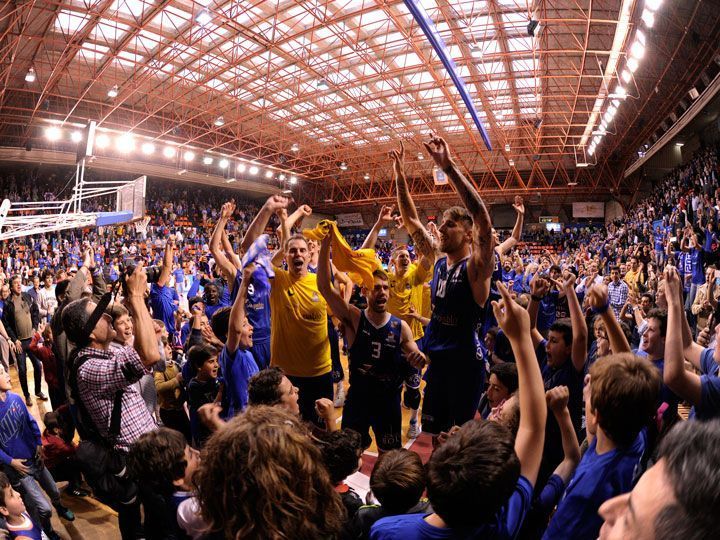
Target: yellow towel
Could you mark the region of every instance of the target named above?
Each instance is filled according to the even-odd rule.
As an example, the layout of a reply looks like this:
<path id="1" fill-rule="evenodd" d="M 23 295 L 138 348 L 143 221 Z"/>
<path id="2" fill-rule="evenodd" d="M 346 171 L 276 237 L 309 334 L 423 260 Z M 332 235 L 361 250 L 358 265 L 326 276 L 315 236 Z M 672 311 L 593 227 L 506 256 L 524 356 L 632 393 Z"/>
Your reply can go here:
<path id="1" fill-rule="evenodd" d="M 332 261 L 340 271 L 347 272 L 352 281 L 373 289 L 374 283 L 373 272 L 378 269 L 382 269 L 381 262 L 377 259 L 374 249 L 361 249 L 353 251 L 339 231 L 335 221 L 323 220 L 313 229 L 304 229 L 303 234 L 306 238 L 315 240 L 319 242 L 331 233 L 332 256 Z"/>

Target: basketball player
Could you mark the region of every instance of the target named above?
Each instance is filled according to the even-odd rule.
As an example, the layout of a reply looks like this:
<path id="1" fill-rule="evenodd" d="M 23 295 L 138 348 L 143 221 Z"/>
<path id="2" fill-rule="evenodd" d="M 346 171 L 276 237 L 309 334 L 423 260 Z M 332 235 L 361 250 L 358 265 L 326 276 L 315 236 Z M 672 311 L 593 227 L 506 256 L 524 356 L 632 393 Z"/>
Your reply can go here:
<path id="1" fill-rule="evenodd" d="M 481 198 L 470 182 L 462 175 L 451 157 L 447 143 L 442 138 L 434 137 L 424 146 L 437 166 L 443 170 L 465 206 L 451 207 L 444 212 L 443 220 L 438 230 L 439 238 L 434 240 L 420 220 L 410 194 L 403 167 L 404 146 L 391 152 L 402 219 L 419 252 L 431 260 L 436 260 L 433 274 L 432 287 L 433 310 L 430 323 L 426 329 L 425 348 L 430 364 L 426 374 L 427 381 L 422 414 L 422 430 L 436 435 L 473 418 L 481 397 L 485 375 L 484 362 L 478 355 L 478 338 L 476 329 L 481 319 L 490 288 L 490 278 L 494 269 L 494 242 L 490 217 Z"/>
<path id="2" fill-rule="evenodd" d="M 387 312 L 386 308 L 390 294 L 387 274 L 381 270 L 374 271 L 374 284 L 372 289 L 362 288 L 369 305 L 364 311 L 349 304 L 331 284 L 330 249 L 330 235 L 321 243 L 318 271 L 318 287 L 335 315 L 344 323 L 349 352 L 350 386 L 344 407 L 342 427 L 358 431 L 362 435 L 365 448 L 370 445 L 369 428 L 372 426 L 379 452 L 401 447 L 401 416 L 400 399 L 402 383 L 411 365 L 420 368 L 425 364 L 425 356 L 421 353 L 412 337 L 412 333 L 407 323 Z"/>

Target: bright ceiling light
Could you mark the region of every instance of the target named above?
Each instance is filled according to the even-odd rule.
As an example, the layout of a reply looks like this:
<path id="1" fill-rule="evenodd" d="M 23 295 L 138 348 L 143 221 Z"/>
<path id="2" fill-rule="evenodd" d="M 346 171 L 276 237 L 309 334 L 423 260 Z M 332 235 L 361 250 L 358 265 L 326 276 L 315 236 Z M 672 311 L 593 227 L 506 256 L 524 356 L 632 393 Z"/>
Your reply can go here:
<path id="1" fill-rule="evenodd" d="M 228 160 L 223 158 L 223 159 L 220 160 L 218 164 L 219 168 L 224 169 L 225 169 L 229 166 L 229 162 Z"/>
<path id="2" fill-rule="evenodd" d="M 290 184 L 293 185 L 297 184 L 298 179 L 297 178 L 296 176 L 291 176 L 289 180 Z"/>
<path id="3" fill-rule="evenodd" d="M 224 125 L 225 123 L 225 121 L 223 116 L 219 116 L 214 122 L 214 125 L 219 127 Z"/>
<path id="4" fill-rule="evenodd" d="M 514 167 L 515 165 L 515 163 L 513 159 L 509 159 L 509 161 L 508 162 L 510 167 Z"/>
<path id="5" fill-rule="evenodd" d="M 653 11 L 657 11 L 657 10 L 660 6 L 662 4 L 662 0 L 646 0 L 645 5 L 645 7 Z"/>
<path id="6" fill-rule="evenodd" d="M 36 79 L 36 75 L 35 71 L 33 67 L 30 67 L 24 78 L 26 82 L 31 83 L 35 81 Z"/>
<path id="7" fill-rule="evenodd" d="M 630 50 L 630 54 L 632 58 L 638 59 L 638 60 L 643 58 L 645 53 L 645 45 L 639 41 L 635 41 L 632 45 Z"/>
<path id="8" fill-rule="evenodd" d="M 226 180 L 225 179 L 225 183 L 231 183 L 236 182 L 236 179 L 234 178 L 230 178 Z"/>
<path id="9" fill-rule="evenodd" d="M 82 132 L 78 131 L 73 131 L 71 134 L 71 138 L 72 142 L 78 143 L 82 140 L 83 136 Z"/>
<path id="10" fill-rule="evenodd" d="M 365 173 L 363 177 L 363 179 L 367 181 L 368 180 L 370 180 L 370 176 L 369 173 Z"/>
<path id="11" fill-rule="evenodd" d="M 195 20 L 200 26 L 204 27 L 210 23 L 212 19 L 212 18 L 211 14 L 207 11 L 203 11 L 198 14 L 198 15 Z"/>
<path id="12" fill-rule="evenodd" d="M 299 150 L 299 144 L 297 143 L 293 143 L 291 147 L 291 151 L 294 152 L 298 152 Z"/>
<path id="13" fill-rule="evenodd" d="M 239 163 L 237 167 L 237 171 L 241 173 L 245 172 L 246 168 L 246 165 L 243 163 Z"/>
<path id="14" fill-rule="evenodd" d="M 123 134 L 116 139 L 116 148 L 119 152 L 124 153 L 128 153 L 132 151 L 135 146 L 135 142 L 133 138 L 130 134 Z"/>
<path id="15" fill-rule="evenodd" d="M 347 170 L 348 167 L 346 162 L 340 162 L 339 166 L 340 170 L 344 170 L 343 171 Z"/>
<path id="16" fill-rule="evenodd" d="M 54 142 L 60 140 L 62 136 L 62 131 L 57 126 L 52 126 L 45 129 L 45 136 L 49 141 Z"/>
<path id="17" fill-rule="evenodd" d="M 591 156 L 594 154 L 595 150 L 595 146 L 590 146 L 588 150 L 588 155 Z"/>
<path id="18" fill-rule="evenodd" d="M 655 17 L 653 12 L 647 8 L 646 7 L 643 11 L 641 18 L 647 28 L 652 28 L 654 25 Z"/>
<path id="19" fill-rule="evenodd" d="M 265 173 L 265 178 L 269 179 L 273 177 L 273 172 L 271 170 L 267 170 Z"/>
<path id="20" fill-rule="evenodd" d="M 96 135 L 95 142 L 95 146 L 98 148 L 102 149 L 107 148 L 110 144 L 110 140 L 109 136 L 103 133 Z"/>
<path id="21" fill-rule="evenodd" d="M 633 57 L 629 57 L 627 61 L 627 67 L 630 72 L 633 73 L 638 69 L 639 65 L 639 63 L 637 59 Z"/>
<path id="22" fill-rule="evenodd" d="M 682 142 L 678 142 L 677 141 L 676 146 L 680 148 L 684 146 L 684 143 Z"/>
<path id="23" fill-rule="evenodd" d="M 607 129 L 608 122 L 603 118 L 600 123 L 600 125 L 603 129 Z"/>
<path id="24" fill-rule="evenodd" d="M 249 169 L 249 174 L 251 175 L 255 175 L 259 172 L 259 168 L 256 166 L 251 166 Z"/>
<path id="25" fill-rule="evenodd" d="M 286 178 L 285 174 L 283 174 L 281 173 L 278 177 L 279 181 L 284 181 Z"/>
<path id="26" fill-rule="evenodd" d="M 424 160 L 424 154 L 422 152 L 418 152 L 417 157 L 417 159 L 421 161 Z"/>
<path id="27" fill-rule="evenodd" d="M 170 146 L 165 146 L 164 150 L 163 148 L 163 153 L 164 157 L 169 159 L 170 158 L 174 157 L 176 152 L 174 147 Z"/>
<path id="28" fill-rule="evenodd" d="M 195 153 L 189 150 L 185 152 L 183 156 L 185 161 L 193 161 L 195 157 Z"/>
<path id="29" fill-rule="evenodd" d="M 615 86 L 614 94 L 617 96 L 621 98 L 625 98 L 627 96 L 627 92 L 624 86 L 620 85 Z"/>
<path id="30" fill-rule="evenodd" d="M 505 150 L 505 152 L 510 152 L 511 148 L 511 147 L 509 143 L 506 143 L 504 148 Z"/>
<path id="31" fill-rule="evenodd" d="M 146 155 L 151 155 L 153 154 L 155 150 L 155 146 L 153 143 L 149 142 L 144 142 L 141 147 L 141 151 Z"/>
<path id="32" fill-rule="evenodd" d="M 116 85 L 115 85 L 107 91 L 107 96 L 111 98 L 115 98 L 118 96 L 119 90 L 118 86 Z"/>
<path id="33" fill-rule="evenodd" d="M 213 162 L 213 158 L 209 156 L 204 156 L 203 159 L 203 164 L 206 165 L 211 165 Z"/>
<path id="34" fill-rule="evenodd" d="M 621 76 L 622 80 L 626 83 L 629 83 L 632 77 L 632 76 L 631 72 L 627 69 L 626 69 L 622 72 Z"/>
<path id="35" fill-rule="evenodd" d="M 598 135 L 593 138 L 593 144 L 597 145 L 602 140 L 602 136 L 600 135 Z"/>

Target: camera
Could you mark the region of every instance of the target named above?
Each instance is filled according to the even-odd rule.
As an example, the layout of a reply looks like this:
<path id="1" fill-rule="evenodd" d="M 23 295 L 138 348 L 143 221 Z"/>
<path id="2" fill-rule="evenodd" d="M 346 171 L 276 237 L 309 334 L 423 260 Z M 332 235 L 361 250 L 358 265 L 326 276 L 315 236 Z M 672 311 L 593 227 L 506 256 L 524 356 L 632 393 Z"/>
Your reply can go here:
<path id="1" fill-rule="evenodd" d="M 161 274 L 161 267 L 157 266 L 149 266 L 145 268 L 147 276 L 147 283 L 157 283 Z M 137 266 L 134 262 L 131 262 L 121 267 L 120 281 L 124 284 L 127 277 L 132 275 L 135 270 Z"/>

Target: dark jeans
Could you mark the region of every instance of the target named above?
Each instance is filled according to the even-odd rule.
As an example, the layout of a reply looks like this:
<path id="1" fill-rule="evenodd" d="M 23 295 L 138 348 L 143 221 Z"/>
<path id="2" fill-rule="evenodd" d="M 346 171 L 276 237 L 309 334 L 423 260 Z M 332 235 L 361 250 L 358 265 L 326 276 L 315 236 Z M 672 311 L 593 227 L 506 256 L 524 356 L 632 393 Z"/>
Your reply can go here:
<path id="1" fill-rule="evenodd" d="M 41 392 L 42 371 L 42 365 L 40 361 L 29 349 L 31 338 L 21 340 L 21 350 L 16 353 L 16 359 L 19 378 L 22 390 L 26 398 L 30 396 L 28 387 L 26 357 L 30 359 L 33 365 L 34 371 L 34 382 L 36 395 Z"/>
<path id="2" fill-rule="evenodd" d="M 324 422 L 318 416 L 315 410 L 315 401 L 321 398 L 333 399 L 333 391 L 332 372 L 327 373 L 316 377 L 305 377 L 287 376 L 292 384 L 298 388 L 299 397 L 298 402 L 302 419 L 306 421 L 314 424 L 321 428 L 325 428 Z"/>

